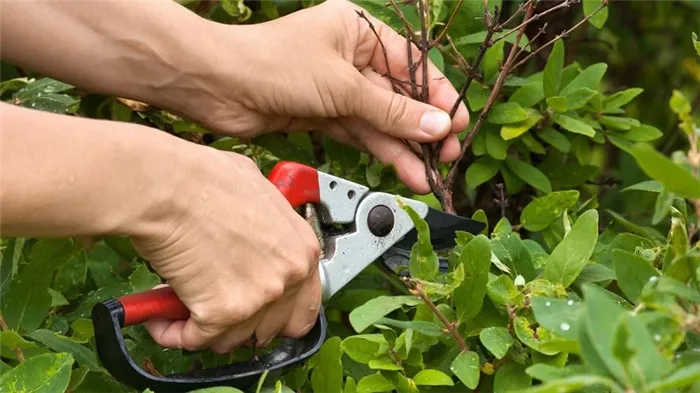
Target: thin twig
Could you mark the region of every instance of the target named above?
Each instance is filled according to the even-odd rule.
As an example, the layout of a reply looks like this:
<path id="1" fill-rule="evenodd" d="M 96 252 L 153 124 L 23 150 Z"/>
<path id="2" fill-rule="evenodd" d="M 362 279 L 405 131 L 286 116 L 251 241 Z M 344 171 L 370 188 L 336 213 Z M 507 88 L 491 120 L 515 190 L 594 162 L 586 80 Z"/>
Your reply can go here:
<path id="1" fill-rule="evenodd" d="M 522 36 L 524 34 L 525 26 L 522 26 L 516 36 L 514 44 L 510 51 L 505 63 L 501 69 L 496 82 L 486 103 L 475 125 L 465 138 L 462 144 L 460 157 L 464 157 L 468 148 L 471 144 L 473 139 L 485 122 L 489 112 L 496 100 L 505 81 L 506 77 L 511 71 L 514 58 L 519 49 L 519 43 Z M 458 166 L 459 160 L 456 160 L 452 165 L 445 179 L 445 182 L 449 188 L 453 183 L 456 170 Z M 534 9 L 534 4 L 530 3 L 524 19 L 530 18 Z"/>
<path id="2" fill-rule="evenodd" d="M 593 12 L 584 18 L 575 25 L 562 33 L 559 34 L 554 38 L 531 53 L 519 62 L 512 67 L 513 69 L 517 68 L 528 61 L 534 56 L 544 49 L 550 46 L 560 39 L 568 35 L 573 31 L 585 23 L 601 10 L 608 5 L 608 0 L 603 0 L 602 4 Z"/>
<path id="3" fill-rule="evenodd" d="M 438 44 L 442 39 L 453 22 L 462 5 L 464 0 L 458 0 L 458 2 L 455 9 L 452 13 L 438 36 L 431 42 L 430 47 L 432 47 Z"/>
<path id="4" fill-rule="evenodd" d="M 418 42 L 415 41 L 415 34 L 410 23 L 407 19 L 403 13 L 398 7 L 395 0 L 390 0 L 390 4 L 394 9 L 398 16 L 404 24 L 406 28 L 407 32 L 407 39 L 418 46 Z"/>
<path id="5" fill-rule="evenodd" d="M 521 4 L 511 17 L 509 18 L 504 22 L 496 26 L 495 30 L 497 31 L 501 31 L 504 27 L 508 26 L 518 16 L 527 8 L 529 1 L 528 2 Z"/>
<path id="6" fill-rule="evenodd" d="M 469 351 L 469 347 L 466 343 L 464 339 L 461 335 L 457 330 L 454 323 L 451 323 L 445 316 L 428 297 L 423 291 L 418 283 L 409 283 L 413 287 L 410 292 L 415 295 L 420 297 L 438 318 L 458 344 L 462 352 L 466 352 Z"/>
<path id="7" fill-rule="evenodd" d="M 396 92 L 401 90 L 395 84 L 393 79 L 391 78 L 390 71 L 390 67 L 388 55 L 386 48 L 382 40 L 375 27 L 368 17 L 365 15 L 364 11 L 356 11 L 356 12 L 361 19 L 364 19 L 375 36 L 382 50 L 385 62 L 386 72 L 386 76 L 388 76 L 390 80 L 392 85 L 392 89 Z"/>
<path id="8" fill-rule="evenodd" d="M 530 18 L 525 18 L 522 23 L 513 28 L 504 34 L 496 38 L 493 42 L 494 44 L 508 36 L 513 33 L 517 32 L 523 27 L 536 20 L 558 10 L 563 8 L 567 8 L 581 0 L 565 0 L 565 1 L 541 13 L 532 15 Z M 503 26 L 507 24 L 505 23 L 498 26 Z M 531 0 L 527 2 L 530 3 Z"/>

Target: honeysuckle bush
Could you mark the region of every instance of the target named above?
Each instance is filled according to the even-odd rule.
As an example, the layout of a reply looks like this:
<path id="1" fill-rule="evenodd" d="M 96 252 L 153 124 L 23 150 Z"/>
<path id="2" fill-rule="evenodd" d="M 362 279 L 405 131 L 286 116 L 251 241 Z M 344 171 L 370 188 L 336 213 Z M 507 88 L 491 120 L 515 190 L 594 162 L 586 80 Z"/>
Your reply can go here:
<path id="1" fill-rule="evenodd" d="M 605 62 L 578 62 L 566 39 L 556 41 L 540 65 L 509 75 L 460 166 L 454 194 L 458 213 L 487 223 L 481 234 L 458 233 L 454 249 L 434 250 L 425 223 L 405 205 L 420 232 L 407 266 L 393 273 L 377 260 L 325 305 L 330 333 L 318 354 L 279 379 L 264 377 L 246 392 L 372 393 L 377 392 L 537 392 L 636 393 L 700 391 L 700 176 L 700 131 L 697 113 L 698 84 L 671 86 L 662 102 L 657 92 L 616 85 Z M 0 392 L 133 392 L 107 373 L 96 356 L 90 310 L 97 301 L 150 289 L 161 280 L 123 237 L 95 239 L 2 238 L 0 364 Z M 301 162 L 379 190 L 416 198 L 442 208 L 435 195 L 413 196 L 397 180 L 391 168 L 364 154 L 314 133 L 270 134 L 247 141 L 213 135 L 199 126 L 147 104 L 85 92 L 63 82 L 37 75 L 5 77 L 9 66 L 4 64 L 0 94 L 5 102 L 45 111 L 146 124 L 194 142 L 251 156 L 266 174 L 281 159 Z M 250 358 L 254 351 L 243 347 L 226 356 L 207 351 L 193 353 L 158 347 L 140 325 L 123 329 L 132 358 L 148 372 L 164 375 L 216 366 Z M 483 2 L 466 1 L 447 30 L 453 45 L 440 45 L 430 50 L 430 58 L 459 90 L 466 81 L 454 49 L 469 62 L 475 58 L 484 39 Z M 182 3 L 209 18 L 225 23 L 256 23 L 317 4 L 312 1 L 247 3 L 242 1 L 202 2 Z M 515 35 L 511 35 L 488 48 L 466 95 L 473 121 L 461 137 L 467 136 L 485 105 Z M 635 104 L 652 98 L 674 122 L 672 126 L 656 127 Z M 688 71 L 700 63 L 700 42 L 695 34 L 682 37 L 681 56 Z M 402 32 L 402 21 L 381 2 L 355 2 Z M 444 26 L 457 2 L 431 1 L 434 30 Z M 585 23 L 592 38 L 602 33 L 615 2 Z M 570 12 L 588 16 L 601 2 L 572 3 Z M 415 23 L 415 4 L 399 4 L 400 9 Z M 202 390 L 212 392 L 241 392 L 223 387 Z M 524 35 L 519 45 L 532 46 Z M 501 4 L 488 1 L 489 10 Z M 624 157 L 619 165 L 610 157 Z"/>

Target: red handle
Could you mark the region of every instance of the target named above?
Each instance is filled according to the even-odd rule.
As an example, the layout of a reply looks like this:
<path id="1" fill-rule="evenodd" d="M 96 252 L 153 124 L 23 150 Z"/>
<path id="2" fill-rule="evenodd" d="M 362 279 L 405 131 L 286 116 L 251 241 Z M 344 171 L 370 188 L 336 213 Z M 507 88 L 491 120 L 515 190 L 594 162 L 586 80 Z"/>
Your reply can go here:
<path id="1" fill-rule="evenodd" d="M 170 286 L 144 292 L 127 295 L 116 299 L 122 304 L 124 311 L 123 327 L 142 323 L 151 319 L 160 318 L 172 320 L 183 320 L 189 318 L 190 312 L 177 296 Z M 272 170 L 268 178 L 290 203 L 293 208 L 309 203 L 320 203 L 319 179 L 317 170 L 311 167 L 291 161 L 281 161 Z"/>

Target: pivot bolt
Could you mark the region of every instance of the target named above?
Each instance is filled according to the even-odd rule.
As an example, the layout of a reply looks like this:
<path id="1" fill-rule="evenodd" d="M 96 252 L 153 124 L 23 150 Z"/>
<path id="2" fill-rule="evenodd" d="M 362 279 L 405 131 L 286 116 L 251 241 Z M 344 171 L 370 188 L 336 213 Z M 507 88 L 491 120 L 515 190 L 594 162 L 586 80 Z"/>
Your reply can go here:
<path id="1" fill-rule="evenodd" d="M 378 205 L 371 209 L 368 216 L 368 227 L 371 233 L 376 236 L 381 237 L 387 236 L 392 230 L 394 226 L 394 215 L 391 209 L 384 205 Z"/>

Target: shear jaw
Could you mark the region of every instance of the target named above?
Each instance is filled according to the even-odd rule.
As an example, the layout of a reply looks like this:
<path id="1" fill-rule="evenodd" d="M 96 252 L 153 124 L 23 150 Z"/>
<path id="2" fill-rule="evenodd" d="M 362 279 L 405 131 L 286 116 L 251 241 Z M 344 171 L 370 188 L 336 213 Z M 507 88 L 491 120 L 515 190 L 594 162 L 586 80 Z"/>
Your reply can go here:
<path id="1" fill-rule="evenodd" d="M 324 256 L 320 261 L 319 269 L 323 291 L 323 301 L 326 301 L 346 285 L 363 270 L 388 250 L 410 231 L 414 228 L 413 222 L 408 214 L 398 205 L 398 200 L 414 209 L 422 219 L 428 214 L 428 206 L 421 202 L 386 193 L 364 191 L 365 197 L 361 199 L 356 196 L 357 204 L 351 221 L 354 221 L 354 227 L 351 232 L 327 238 L 325 242 L 326 248 Z M 344 207 L 339 214 L 333 215 L 334 211 L 330 208 L 331 215 L 345 221 L 347 211 Z"/>

